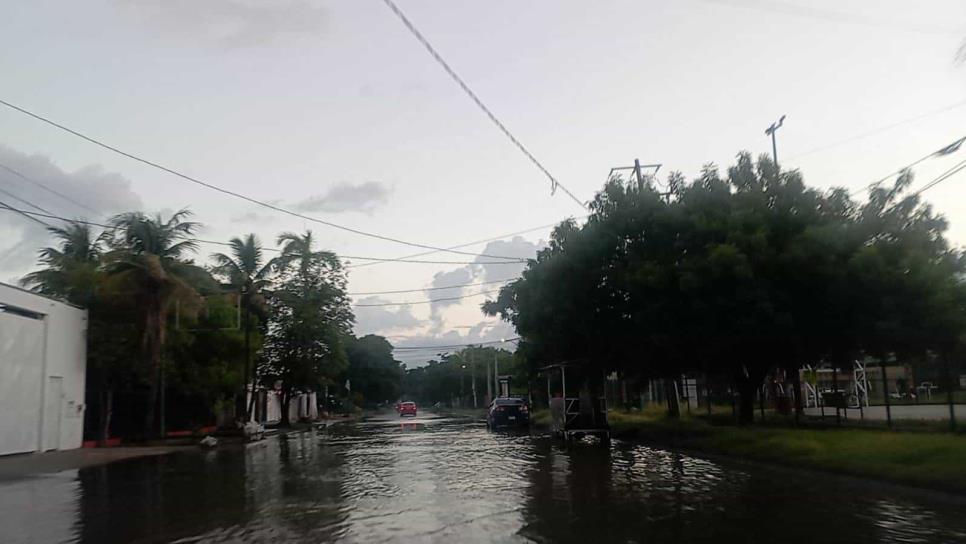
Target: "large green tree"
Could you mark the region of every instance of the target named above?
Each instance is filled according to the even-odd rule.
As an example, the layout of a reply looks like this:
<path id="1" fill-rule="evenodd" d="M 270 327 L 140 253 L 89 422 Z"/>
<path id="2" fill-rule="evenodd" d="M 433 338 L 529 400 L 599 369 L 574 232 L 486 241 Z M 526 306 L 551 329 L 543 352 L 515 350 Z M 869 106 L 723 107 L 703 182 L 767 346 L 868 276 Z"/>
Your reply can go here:
<path id="1" fill-rule="evenodd" d="M 338 381 L 342 382 L 349 381 L 353 395 L 366 405 L 373 405 L 398 399 L 401 391 L 402 371 L 401 363 L 393 357 L 393 347 L 386 338 L 376 335 L 366 335 L 362 337 L 349 339 L 347 347 L 348 364 Z"/>
<path id="2" fill-rule="evenodd" d="M 654 186 L 610 180 L 592 203 L 592 214 L 582 227 L 567 221 L 556 228 L 550 243 L 525 270 L 521 278 L 503 288 L 497 300 L 485 303 L 484 310 L 512 322 L 525 340 L 521 347 L 533 364 L 566 361 L 579 363 L 592 372 L 619 370 L 630 376 L 675 378 L 688 371 L 704 371 L 730 380 L 741 394 L 741 419 L 750 421 L 754 396 L 768 370 L 779 365 L 796 372 L 802 363 L 828 362 L 839 367 L 863 353 L 920 352 L 954 345 L 962 328 L 961 258 L 943 240 L 944 222 L 914 196 L 900 196 L 911 178 L 906 173 L 892 189 L 875 189 L 867 202 L 857 204 L 842 189 L 824 192 L 806 187 L 797 171 L 780 171 L 766 158 L 756 162 L 743 152 L 725 178 L 710 164 L 691 184 L 674 175 L 668 192 Z"/>
<path id="3" fill-rule="evenodd" d="M 283 251 L 278 259 L 279 273 L 276 286 L 269 298 L 271 317 L 267 332 L 262 374 L 266 380 L 282 382 L 282 424 L 288 424 L 290 402 L 294 393 L 316 391 L 324 384 L 333 382 L 347 364 L 346 341 L 350 337 L 353 317 L 346 292 L 346 276 L 340 260 L 334 253 L 315 249 L 311 230 L 303 234 L 285 233 L 278 237 Z"/>

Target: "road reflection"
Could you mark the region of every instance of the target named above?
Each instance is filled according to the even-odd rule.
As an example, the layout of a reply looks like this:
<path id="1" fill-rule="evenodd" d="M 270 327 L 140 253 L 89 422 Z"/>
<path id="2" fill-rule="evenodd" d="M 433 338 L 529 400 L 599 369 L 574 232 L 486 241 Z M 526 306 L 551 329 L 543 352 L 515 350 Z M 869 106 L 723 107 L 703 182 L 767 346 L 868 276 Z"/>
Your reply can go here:
<path id="1" fill-rule="evenodd" d="M 586 444 L 566 446 L 541 433 L 488 432 L 482 422 L 422 416 L 414 419 L 385 418 L 308 433 L 271 438 L 259 444 L 124 461 L 95 468 L 0 484 L 0 523 L 3 542 L 441 542 L 814 542 L 818 540 L 859 542 L 966 542 L 966 502 L 960 498 L 808 472 L 719 462 L 614 440 L 610 448 Z"/>

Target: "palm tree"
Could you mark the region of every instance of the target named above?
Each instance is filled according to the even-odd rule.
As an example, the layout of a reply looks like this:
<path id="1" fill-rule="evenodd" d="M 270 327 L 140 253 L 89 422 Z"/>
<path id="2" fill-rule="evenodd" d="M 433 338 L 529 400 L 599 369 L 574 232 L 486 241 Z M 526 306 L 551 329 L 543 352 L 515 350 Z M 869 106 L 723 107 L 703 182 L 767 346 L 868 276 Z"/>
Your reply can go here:
<path id="1" fill-rule="evenodd" d="M 343 320 L 346 316 L 338 315 L 344 308 L 347 298 L 345 293 L 347 281 L 342 263 L 335 253 L 327 250 L 314 250 L 315 239 L 311 230 L 307 230 L 303 235 L 287 232 L 280 234 L 276 242 L 283 247 L 280 256 L 276 258 L 276 268 L 284 282 L 286 273 L 291 272 L 294 264 L 294 282 L 289 282 L 301 296 L 308 296 L 313 290 L 317 290 L 326 297 L 326 306 L 332 308 L 334 312 L 330 317 L 338 321 Z"/>
<path id="2" fill-rule="evenodd" d="M 48 247 L 40 250 L 40 261 L 46 268 L 27 274 L 21 281 L 21 284 L 40 294 L 62 299 L 79 306 L 89 307 L 99 280 L 101 257 L 106 235 L 95 236 L 89 225 L 71 222 L 65 228 L 53 227 L 47 228 L 59 242 L 59 247 Z"/>
<path id="3" fill-rule="evenodd" d="M 304 282 L 309 281 L 313 278 L 322 278 L 326 272 L 341 270 L 342 265 L 337 256 L 333 252 L 322 250 L 318 251 L 314 250 L 315 239 L 311 230 L 307 230 L 303 235 L 290 232 L 281 233 L 277 240 L 277 244 L 282 246 L 281 256 L 277 258 L 277 265 L 280 270 L 290 269 L 293 264 L 297 265 L 297 276 Z"/>
<path id="4" fill-rule="evenodd" d="M 264 306 L 264 291 L 271 283 L 269 278 L 276 263 L 275 259 L 263 263 L 263 252 L 259 242 L 254 234 L 249 234 L 244 239 L 234 238 L 229 241 L 231 255 L 219 253 L 211 255 L 216 264 L 213 272 L 227 278 L 232 285 L 238 288 L 241 293 L 241 301 L 244 312 L 244 338 L 245 354 L 243 384 L 243 392 L 236 406 L 239 413 L 244 413 L 244 421 L 248 423 L 255 396 L 253 391 L 247 405 L 245 399 L 249 385 L 254 383 L 254 376 L 250 377 L 250 372 L 254 370 L 251 364 L 250 336 L 251 330 L 251 312 Z"/>
<path id="5" fill-rule="evenodd" d="M 199 293 L 185 280 L 194 265 L 182 260 L 186 254 L 198 248 L 192 236 L 200 224 L 185 220 L 192 214 L 184 208 L 165 221 L 160 214 L 151 217 L 137 211 L 118 215 L 110 220 L 113 236 L 113 251 L 106 255 L 108 276 L 125 284 L 131 291 L 140 313 L 141 345 L 149 383 L 148 404 L 145 421 L 145 430 L 150 433 L 154 430 L 155 409 L 158 399 L 162 360 L 162 350 L 165 342 L 168 311 L 173 301 L 179 298 L 197 298 Z"/>
<path id="6" fill-rule="evenodd" d="M 40 250 L 40 262 L 44 265 L 42 269 L 28 274 L 21 280 L 21 284 L 40 294 L 65 300 L 88 310 L 88 390 L 99 388 L 98 417 L 99 441 L 103 443 L 108 438 L 113 402 L 112 378 L 117 370 L 114 352 L 103 343 L 99 343 L 94 339 L 104 336 L 113 337 L 112 348 L 125 344 L 120 340 L 118 331 L 110 329 L 108 316 L 112 310 L 106 300 L 111 300 L 110 293 L 105 293 L 104 276 L 102 265 L 103 250 L 108 239 L 107 232 L 96 236 L 89 225 L 72 222 L 64 227 L 52 227 L 48 229 L 59 242 L 58 247 L 48 247 Z"/>
<path id="7" fill-rule="evenodd" d="M 277 289 L 272 293 L 273 325 L 266 339 L 266 370 L 282 382 L 282 424 L 287 426 L 289 402 L 296 391 L 316 388 L 332 379 L 346 363 L 344 340 L 350 334 L 353 318 L 345 291 L 346 279 L 341 263 L 336 255 L 329 251 L 317 251 L 313 248 L 315 241 L 310 230 L 303 234 L 283 233 L 277 239 L 282 248 L 281 254 L 277 259 L 279 276 Z"/>

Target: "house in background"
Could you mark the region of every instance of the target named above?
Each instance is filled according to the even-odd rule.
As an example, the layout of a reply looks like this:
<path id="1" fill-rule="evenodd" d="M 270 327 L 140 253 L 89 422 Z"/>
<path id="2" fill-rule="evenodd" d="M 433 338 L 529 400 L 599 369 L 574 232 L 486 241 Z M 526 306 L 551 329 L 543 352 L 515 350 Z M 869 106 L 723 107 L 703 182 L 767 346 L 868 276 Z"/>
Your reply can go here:
<path id="1" fill-rule="evenodd" d="M 78 448 L 82 445 L 85 384 L 87 311 L 10 285 L 0 283 L 0 455 Z"/>

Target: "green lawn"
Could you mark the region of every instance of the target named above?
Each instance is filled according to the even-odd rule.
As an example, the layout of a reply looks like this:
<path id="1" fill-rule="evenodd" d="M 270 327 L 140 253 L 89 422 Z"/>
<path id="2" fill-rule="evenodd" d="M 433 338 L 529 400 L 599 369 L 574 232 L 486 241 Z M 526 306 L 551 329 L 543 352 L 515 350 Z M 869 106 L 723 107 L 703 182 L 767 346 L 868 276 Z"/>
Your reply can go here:
<path id="1" fill-rule="evenodd" d="M 962 492 L 966 492 L 966 435 L 937 432 L 898 432 L 882 430 L 847 428 L 792 428 L 785 426 L 755 426 L 713 425 L 697 417 L 683 417 L 678 420 L 668 419 L 660 406 L 640 412 L 610 412 L 608 416 L 615 436 L 672 447 L 755 460 L 875 478 L 913 485 Z M 549 421 L 549 413 L 537 411 L 533 422 Z"/>
<path id="2" fill-rule="evenodd" d="M 710 432 L 698 433 L 685 440 L 685 445 L 699 450 L 758 460 L 768 461 L 873 477 L 904 483 L 966 492 L 966 436 L 936 433 L 907 433 L 872 430 L 844 429 L 813 430 L 803 429 L 764 429 L 709 426 Z"/>

